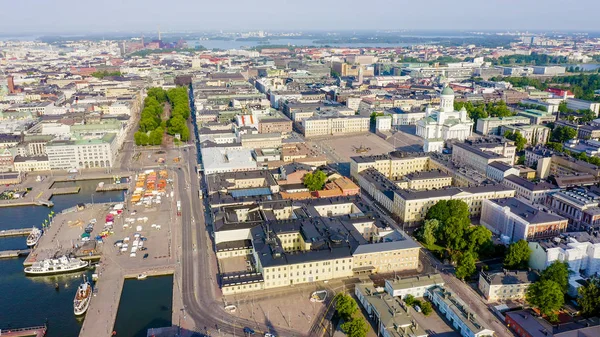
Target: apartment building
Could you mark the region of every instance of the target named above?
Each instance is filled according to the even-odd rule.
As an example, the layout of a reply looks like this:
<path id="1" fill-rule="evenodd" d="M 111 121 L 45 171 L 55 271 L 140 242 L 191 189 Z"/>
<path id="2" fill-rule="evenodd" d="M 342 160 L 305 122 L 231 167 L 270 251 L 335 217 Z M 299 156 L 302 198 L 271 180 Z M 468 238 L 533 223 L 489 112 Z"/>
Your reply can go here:
<path id="1" fill-rule="evenodd" d="M 501 131 L 501 127 L 510 125 L 519 124 L 529 124 L 530 120 L 529 118 L 521 116 L 510 116 L 508 117 L 495 117 L 481 118 L 477 120 L 476 132 L 483 135 L 502 135 Z"/>
<path id="2" fill-rule="evenodd" d="M 387 224 L 366 214 L 375 211 L 355 197 L 324 198 L 298 201 L 278 200 L 276 194 L 267 199 L 260 196 L 252 198 L 259 201 L 250 204 L 252 197 L 224 198 L 219 194 L 210 197 L 211 206 L 218 197 L 220 203 L 229 205 L 214 207 L 214 227 L 218 259 L 250 253 L 254 262 L 255 275 L 227 279 L 223 286 L 223 292 L 227 294 L 313 282 L 368 273 L 375 273 L 418 269 L 419 246 L 405 234 L 392 228 Z"/>
<path id="3" fill-rule="evenodd" d="M 503 184 L 515 190 L 515 196 L 521 198 L 532 204 L 545 204 L 547 196 L 552 193 L 560 191 L 560 187 L 544 181 L 533 182 L 516 175 L 510 175 L 501 180 Z"/>
<path id="4" fill-rule="evenodd" d="M 567 262 L 569 266 L 569 270 L 584 277 L 589 277 L 600 272 L 600 239 L 597 232 L 590 234 L 587 232 L 568 232 L 549 240 L 529 242 L 529 247 L 531 251 L 529 262 L 529 267 L 536 270 L 543 270 L 555 261 Z"/>
<path id="5" fill-rule="evenodd" d="M 588 110 L 588 109 L 595 113 L 597 116 L 600 112 L 600 104 L 599 102 L 595 102 L 578 99 L 572 98 L 567 98 L 566 100 L 567 104 L 567 108 L 570 109 L 577 111 L 580 110 Z"/>
<path id="6" fill-rule="evenodd" d="M 369 130 L 370 121 L 369 117 L 357 116 L 329 115 L 330 116 L 318 115 L 303 120 L 301 124 L 301 128 L 305 137 L 309 137 L 329 135 L 335 136 L 347 134 L 368 132 Z"/>
<path id="7" fill-rule="evenodd" d="M 553 325 L 543 318 L 529 310 L 520 310 L 516 311 L 510 311 L 505 314 L 506 319 L 506 323 L 518 337 L 587 337 L 600 336 L 600 326 L 597 319 L 578 319 L 567 324 L 561 324 Z"/>
<path id="8" fill-rule="evenodd" d="M 281 117 L 277 118 L 272 118 L 260 117 L 258 124 L 258 133 L 279 133 L 286 134 L 291 133 L 292 129 L 292 121 L 282 115 Z"/>
<path id="9" fill-rule="evenodd" d="M 492 150 L 488 150 L 485 146 L 483 151 L 478 146 L 474 146 L 467 143 L 454 143 L 452 149 L 452 160 L 457 163 L 471 167 L 480 172 L 485 173 L 489 165 L 494 162 L 501 162 L 511 166 L 514 162 L 514 152 L 511 152 L 512 157 L 506 157 Z M 507 143 L 504 143 L 507 148 Z"/>
<path id="10" fill-rule="evenodd" d="M 102 138 L 98 139 L 66 140 L 57 140 L 50 142 L 46 145 L 46 150 L 49 162 L 50 169 L 67 170 L 72 169 L 95 168 L 107 168 L 112 167 L 115 159 L 118 146 L 115 133 L 107 133 Z"/>
<path id="11" fill-rule="evenodd" d="M 556 236 L 566 231 L 568 222 L 566 218 L 552 213 L 541 207 L 536 207 L 519 199 L 511 197 L 509 198 L 483 200 L 480 222 L 494 233 L 500 235 L 503 240 L 507 242 L 515 242 L 521 240 L 537 240 Z"/>
<path id="12" fill-rule="evenodd" d="M 519 169 L 500 161 L 494 161 L 487 166 L 486 171 L 486 176 L 491 179 L 497 182 L 502 182 L 507 176 L 512 175 L 519 175 L 520 172 Z"/>
<path id="13" fill-rule="evenodd" d="M 243 148 L 250 149 L 277 148 L 280 147 L 282 143 L 282 137 L 281 133 L 260 133 L 258 134 L 246 134 L 240 135 L 241 144 Z"/>
<path id="14" fill-rule="evenodd" d="M 376 335 L 384 337 L 401 337 L 405 336 L 420 337 L 427 337 L 428 333 L 412 318 L 412 309 L 403 302 L 401 298 L 393 296 L 385 292 L 380 288 L 376 288 L 372 282 L 356 284 L 354 293 L 359 302 L 367 313 L 369 318 L 377 328 Z"/>
<path id="15" fill-rule="evenodd" d="M 15 171 L 20 172 L 48 171 L 50 170 L 50 164 L 47 156 L 35 156 L 27 157 L 19 155 L 15 156 L 13 165 Z"/>
<path id="16" fill-rule="evenodd" d="M 396 180 L 410 173 L 430 170 L 429 155 L 425 153 L 413 153 L 396 151 L 387 154 L 368 156 L 361 156 L 351 157 L 350 166 L 351 176 L 357 179 L 360 172 L 369 168 L 374 168 L 389 179 Z"/>
<path id="17" fill-rule="evenodd" d="M 496 333 L 490 329 L 485 327 L 480 319 L 476 317 L 474 313 L 470 311 L 470 308 L 455 294 L 448 291 L 444 288 L 439 286 L 436 286 L 428 291 L 427 296 L 447 320 L 451 322 L 452 327 L 463 337 L 475 337 L 492 336 Z"/>
<path id="18" fill-rule="evenodd" d="M 589 174 L 596 178 L 600 177 L 600 167 L 586 162 L 584 161 L 569 157 L 565 155 L 554 155 L 553 154 L 549 171 L 551 175 L 559 176 L 568 175 L 578 175 L 584 173 Z"/>
<path id="19" fill-rule="evenodd" d="M 534 146 L 538 144 L 546 144 L 550 136 L 551 131 L 548 127 L 541 125 L 517 124 L 511 125 L 505 125 L 501 127 L 500 134 L 504 135 L 507 131 L 511 133 L 519 132 L 528 142 L 526 143 Z"/>
<path id="20" fill-rule="evenodd" d="M 461 188 L 453 187 L 436 190 L 424 191 L 399 190 L 394 192 L 394 205 L 393 209 L 402 221 L 410 226 L 421 223 L 424 219 L 428 209 L 441 200 L 462 200 L 468 205 L 471 216 L 477 216 L 481 213 L 483 200 L 490 199 L 505 198 L 514 196 L 515 190 L 502 185 L 485 185 L 483 186 L 469 187 Z"/>
<path id="21" fill-rule="evenodd" d="M 539 276 L 536 272 L 530 271 L 505 271 L 494 273 L 488 273 L 484 271 L 480 272 L 479 276 L 478 287 L 481 292 L 488 301 L 489 302 L 496 302 L 512 300 L 524 300 L 527 289 L 532 283 L 538 280 Z"/>
<path id="22" fill-rule="evenodd" d="M 424 297 L 429 289 L 435 286 L 444 286 L 444 281 L 440 274 L 435 273 L 423 276 L 419 276 L 403 278 L 398 277 L 393 279 L 386 279 L 384 288 L 389 295 L 403 299 L 408 295 L 418 298 Z"/>
<path id="23" fill-rule="evenodd" d="M 405 189 L 420 190 L 426 190 L 437 189 L 452 186 L 452 177 L 446 173 L 440 170 L 429 170 L 431 171 L 426 171 L 409 173 L 402 177 L 400 180 L 394 181 L 398 187 Z"/>
<path id="24" fill-rule="evenodd" d="M 546 204 L 550 209 L 558 214 L 568 218 L 570 223 L 575 227 L 584 229 L 588 227 L 595 227 L 600 225 L 600 207 L 598 207 L 600 202 L 600 194 L 585 188 L 580 187 L 570 190 L 561 190 L 553 193 L 549 193 L 547 197 Z"/>
<path id="25" fill-rule="evenodd" d="M 203 159 L 203 169 L 205 174 L 242 171 L 249 171 L 258 169 L 257 164 L 252 155 L 252 150 L 248 149 L 226 149 L 215 147 L 202 147 L 201 151 L 201 155 Z"/>

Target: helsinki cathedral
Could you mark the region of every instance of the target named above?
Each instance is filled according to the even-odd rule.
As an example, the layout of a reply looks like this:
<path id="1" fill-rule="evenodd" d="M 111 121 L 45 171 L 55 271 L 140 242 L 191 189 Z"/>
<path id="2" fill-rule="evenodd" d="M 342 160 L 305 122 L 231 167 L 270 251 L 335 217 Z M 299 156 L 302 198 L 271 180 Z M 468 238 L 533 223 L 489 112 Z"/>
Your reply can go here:
<path id="1" fill-rule="evenodd" d="M 459 111 L 454 111 L 454 92 L 448 85 L 441 91 L 439 110 L 432 109 L 429 105 L 426 109 L 426 113 L 425 117 L 417 122 L 416 127 L 416 135 L 424 139 L 424 143 L 423 148 L 424 152 L 441 152 L 444 146 L 444 142 L 451 139 L 464 140 L 471 136 L 474 122 L 468 116 L 466 109 L 464 107 Z"/>

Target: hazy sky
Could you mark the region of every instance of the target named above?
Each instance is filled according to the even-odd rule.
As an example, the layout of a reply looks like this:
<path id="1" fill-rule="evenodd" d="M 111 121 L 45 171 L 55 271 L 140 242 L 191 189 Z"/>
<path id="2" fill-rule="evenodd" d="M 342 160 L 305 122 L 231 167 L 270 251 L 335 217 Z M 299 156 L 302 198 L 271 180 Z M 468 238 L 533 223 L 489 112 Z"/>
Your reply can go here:
<path id="1" fill-rule="evenodd" d="M 0 0 L 0 34 L 43 33 L 66 33 L 154 31 L 159 23 L 163 31 L 200 30 L 242 30 L 251 29 L 274 30 L 305 30 L 424 29 L 465 30 L 600 30 L 600 0 L 428 0 L 424 1 L 386 0 L 203 0 L 95 0 Z"/>

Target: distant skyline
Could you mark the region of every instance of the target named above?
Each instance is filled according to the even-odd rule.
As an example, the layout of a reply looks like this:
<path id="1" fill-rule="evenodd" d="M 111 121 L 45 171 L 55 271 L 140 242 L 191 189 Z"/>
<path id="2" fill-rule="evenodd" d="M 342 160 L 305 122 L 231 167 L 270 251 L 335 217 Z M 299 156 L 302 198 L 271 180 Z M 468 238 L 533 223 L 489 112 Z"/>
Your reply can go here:
<path id="1" fill-rule="evenodd" d="M 581 0 L 570 2 L 559 0 L 456 0 L 431 0 L 426 2 L 377 0 L 362 1 L 354 0 L 339 1 L 327 0 L 273 0 L 251 1 L 245 0 L 211 1 L 106 0 L 93 2 L 69 0 L 52 0 L 2 1 L 0 15 L 0 35 L 47 34 L 75 34 L 156 31 L 159 24 L 162 31 L 253 30 L 303 30 L 307 31 L 324 30 L 470 30 L 475 31 L 492 30 L 599 31 L 598 14 L 600 10 L 600 0 Z"/>

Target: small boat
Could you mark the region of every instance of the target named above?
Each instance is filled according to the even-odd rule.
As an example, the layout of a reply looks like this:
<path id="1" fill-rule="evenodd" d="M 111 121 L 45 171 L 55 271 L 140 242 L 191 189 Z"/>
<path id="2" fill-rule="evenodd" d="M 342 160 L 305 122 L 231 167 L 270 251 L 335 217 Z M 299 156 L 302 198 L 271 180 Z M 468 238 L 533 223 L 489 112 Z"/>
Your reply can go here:
<path id="1" fill-rule="evenodd" d="M 26 242 L 27 246 L 30 247 L 35 246 L 38 242 L 42 235 L 43 231 L 37 228 L 38 227 L 33 227 L 31 232 L 28 236 Z"/>
<path id="2" fill-rule="evenodd" d="M 95 273 L 93 274 L 92 275 L 92 280 L 94 281 L 98 281 L 98 275 L 99 274 Z"/>
<path id="3" fill-rule="evenodd" d="M 76 293 L 73 304 L 74 308 L 74 314 L 77 316 L 83 315 L 89 307 L 92 293 L 92 287 L 90 283 L 86 279 L 84 275 L 84 282 L 81 284 L 79 286 Z"/>
<path id="4" fill-rule="evenodd" d="M 139 280 L 143 280 L 147 278 L 147 275 L 144 273 L 140 274 L 137 276 L 138 281 Z"/>

